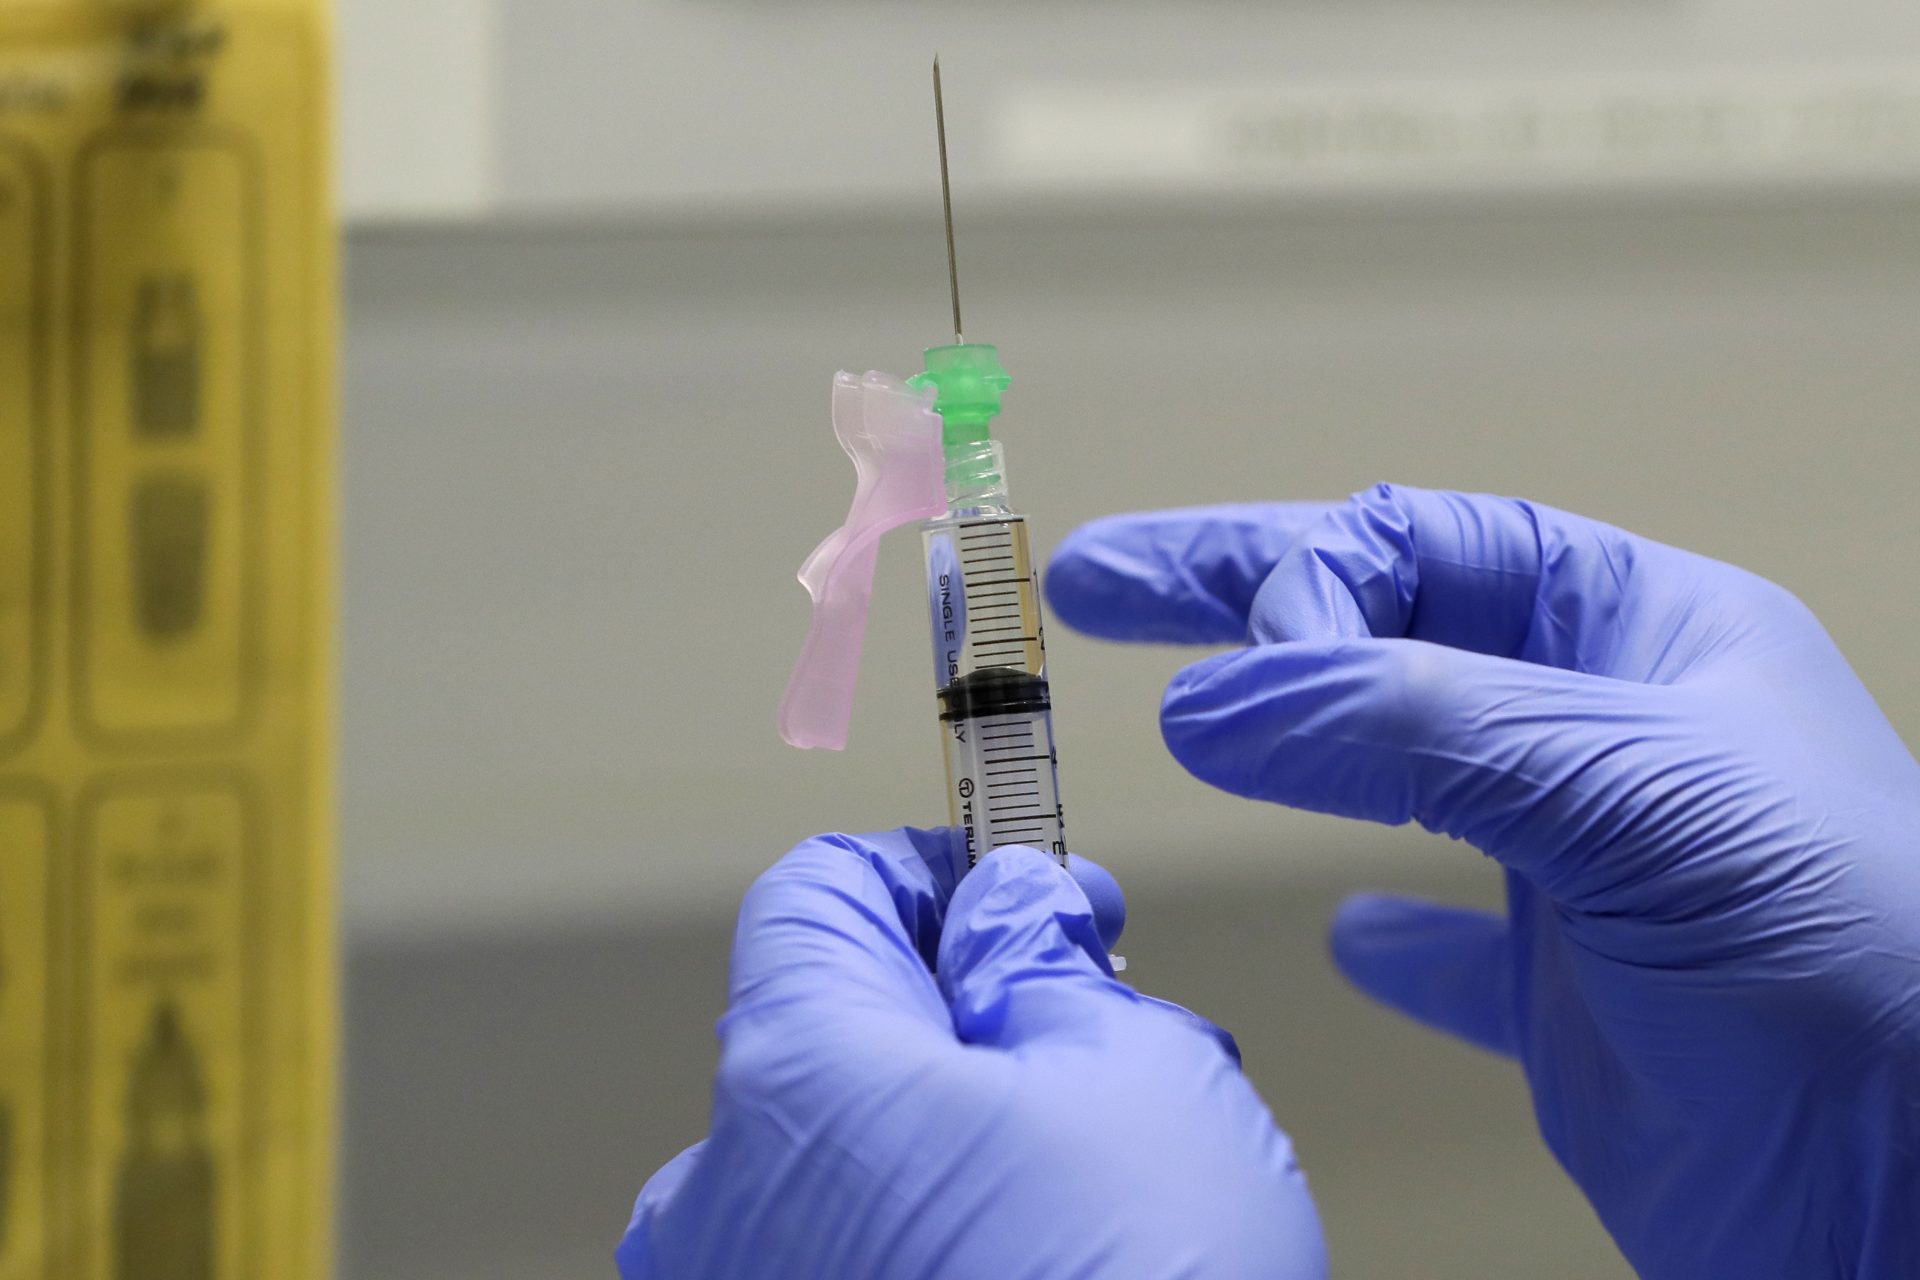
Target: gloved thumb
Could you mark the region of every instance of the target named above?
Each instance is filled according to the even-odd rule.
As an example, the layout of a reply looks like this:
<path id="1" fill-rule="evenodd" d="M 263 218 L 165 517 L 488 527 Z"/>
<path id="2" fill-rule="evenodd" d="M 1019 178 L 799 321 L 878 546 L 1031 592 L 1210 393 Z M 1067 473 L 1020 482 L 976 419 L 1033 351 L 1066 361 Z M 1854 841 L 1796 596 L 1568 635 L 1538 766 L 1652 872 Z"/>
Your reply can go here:
<path id="1" fill-rule="evenodd" d="M 1506 920 L 1488 913 L 1386 895 L 1362 894 L 1349 899 L 1337 913 L 1331 927 L 1330 946 L 1335 963 L 1349 980 L 1375 999 L 1419 1021 L 1498 1054 L 1515 1055 L 1512 970 Z"/>
<path id="2" fill-rule="evenodd" d="M 616 1261 L 622 1280 L 638 1280 L 656 1275 L 653 1256 L 653 1228 L 675 1199 L 683 1186 L 696 1170 L 707 1144 L 704 1140 L 685 1149 L 652 1176 L 637 1197 L 628 1231 L 615 1253 Z"/>
<path id="3" fill-rule="evenodd" d="M 1011 846 L 993 851 L 961 882 L 948 909 L 938 953 L 938 979 L 951 1008 L 955 1030 L 964 1042 L 1005 1048 L 1053 1036 L 1088 1037 L 1118 1009 L 1132 1006 L 1133 994 L 1114 978 L 1087 895 L 1055 859 L 1027 847 Z"/>
<path id="4" fill-rule="evenodd" d="M 1171 752 L 1194 775 L 1229 792 L 1312 810 L 1394 824 L 1415 820 L 1428 829 L 1466 840 L 1517 871 L 1564 905 L 1584 906 L 1643 870 L 1623 863 L 1645 852 L 1620 837 L 1624 803 L 1647 778 L 1670 774 L 1672 760 L 1694 750 L 1679 720 L 1656 705 L 1671 691 L 1410 640 L 1364 639 L 1260 645 L 1198 662 L 1175 675 L 1162 704 L 1162 730 Z"/>

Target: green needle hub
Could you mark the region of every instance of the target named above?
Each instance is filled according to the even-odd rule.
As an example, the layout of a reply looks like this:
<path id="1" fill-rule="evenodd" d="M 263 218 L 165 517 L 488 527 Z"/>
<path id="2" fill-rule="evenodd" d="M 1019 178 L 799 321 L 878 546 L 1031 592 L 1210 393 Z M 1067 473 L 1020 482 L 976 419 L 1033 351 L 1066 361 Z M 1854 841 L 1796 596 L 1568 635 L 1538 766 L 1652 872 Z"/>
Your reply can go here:
<path id="1" fill-rule="evenodd" d="M 996 346 L 970 343 L 931 347 L 924 352 L 926 370 L 909 380 L 915 388 L 933 387 L 936 391 L 935 409 L 943 418 L 943 442 L 950 488 L 997 487 L 1000 478 L 991 447 L 993 419 L 999 414 L 1003 395 L 1012 380 L 999 362 Z"/>

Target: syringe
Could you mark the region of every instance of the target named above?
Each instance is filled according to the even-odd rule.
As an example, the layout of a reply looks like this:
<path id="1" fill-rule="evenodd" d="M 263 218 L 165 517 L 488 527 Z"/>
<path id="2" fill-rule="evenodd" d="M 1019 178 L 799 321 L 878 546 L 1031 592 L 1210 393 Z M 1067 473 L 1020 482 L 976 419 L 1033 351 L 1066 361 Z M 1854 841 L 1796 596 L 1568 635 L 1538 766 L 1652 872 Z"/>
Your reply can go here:
<path id="1" fill-rule="evenodd" d="M 1038 574 L 1031 555 L 1027 519 L 1010 507 L 1002 447 L 990 434 L 1009 380 L 992 345 L 966 343 L 962 336 L 939 64 L 934 60 L 934 83 L 955 343 L 926 350 L 926 369 L 913 382 L 937 389 L 936 410 L 942 417 L 948 512 L 923 525 L 940 729 L 945 759 L 950 817 L 968 870 L 995 848 L 1022 844 L 1050 852 L 1065 865 L 1067 852 L 1058 783 Z"/>

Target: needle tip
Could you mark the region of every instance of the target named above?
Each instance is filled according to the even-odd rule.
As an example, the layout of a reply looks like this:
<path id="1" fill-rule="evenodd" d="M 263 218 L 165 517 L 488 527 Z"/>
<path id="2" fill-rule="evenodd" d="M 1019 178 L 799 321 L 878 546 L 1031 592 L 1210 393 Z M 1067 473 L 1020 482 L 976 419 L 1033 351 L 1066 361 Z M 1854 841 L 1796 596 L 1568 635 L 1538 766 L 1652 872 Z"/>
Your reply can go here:
<path id="1" fill-rule="evenodd" d="M 933 63 L 933 84 L 944 218 L 955 337 L 955 345 L 964 345 L 958 289 L 956 256 L 955 252 L 951 194 L 939 59 L 936 52 Z"/>

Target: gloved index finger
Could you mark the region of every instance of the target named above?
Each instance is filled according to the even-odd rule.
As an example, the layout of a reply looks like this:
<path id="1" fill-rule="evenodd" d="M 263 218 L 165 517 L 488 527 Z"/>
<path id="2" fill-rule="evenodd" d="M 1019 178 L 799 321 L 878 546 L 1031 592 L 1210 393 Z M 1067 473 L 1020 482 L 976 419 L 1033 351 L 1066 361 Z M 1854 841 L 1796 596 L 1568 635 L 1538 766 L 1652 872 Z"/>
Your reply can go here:
<path id="1" fill-rule="evenodd" d="M 1194 644 L 1233 643 L 1246 640 L 1250 608 L 1263 580 L 1299 534 L 1316 523 L 1330 507 L 1320 503 L 1264 503 L 1203 507 L 1117 515 L 1090 522 L 1071 533 L 1053 555 L 1044 581 L 1049 606 L 1057 617 L 1079 631 L 1110 640 Z"/>
<path id="2" fill-rule="evenodd" d="M 1330 510 L 1313 528 L 1301 534 L 1262 586 L 1251 610 L 1251 638 L 1257 643 L 1409 638 L 1488 655 L 1637 680 L 1655 680 L 1659 665 L 1685 659 L 1688 647 L 1675 641 L 1675 604 L 1692 596 L 1692 557 L 1583 517 L 1516 499 L 1381 484 Z"/>
<path id="3" fill-rule="evenodd" d="M 729 1008 L 720 1028 L 729 1055 L 765 1052 L 782 1059 L 812 1049 L 866 1054 L 919 1039 L 954 1042 L 949 1014 L 928 965 L 938 942 L 945 895 L 927 861 L 937 851 L 920 849 L 920 843 L 945 840 L 944 833 L 907 830 L 865 836 L 827 835 L 804 841 L 757 881 L 743 902 L 732 955 Z"/>

